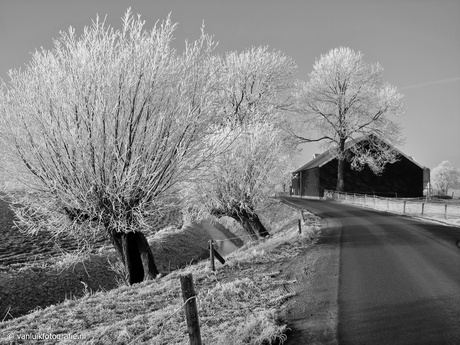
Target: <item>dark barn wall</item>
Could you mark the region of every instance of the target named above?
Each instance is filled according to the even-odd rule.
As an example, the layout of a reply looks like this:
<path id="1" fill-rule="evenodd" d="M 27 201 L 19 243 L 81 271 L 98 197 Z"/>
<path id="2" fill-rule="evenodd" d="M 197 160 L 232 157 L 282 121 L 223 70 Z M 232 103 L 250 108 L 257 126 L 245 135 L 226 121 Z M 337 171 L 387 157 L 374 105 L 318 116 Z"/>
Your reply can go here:
<path id="1" fill-rule="evenodd" d="M 319 175 L 319 168 L 313 168 L 311 169 L 305 170 L 295 173 L 294 174 L 292 180 L 292 195 L 313 196 L 320 196 Z"/>
<path id="2" fill-rule="evenodd" d="M 302 195 L 313 196 L 320 196 L 319 191 L 320 193 L 319 178 L 319 168 L 313 168 L 306 170 L 302 171 Z"/>
<path id="3" fill-rule="evenodd" d="M 350 164 L 347 162 L 344 169 L 345 191 L 350 193 L 369 194 L 373 194 L 382 196 L 403 197 L 419 197 L 423 196 L 423 188 L 424 170 L 405 157 L 401 157 L 399 161 L 393 164 L 387 164 L 383 173 L 379 176 L 375 175 L 367 166 L 361 171 L 352 170 Z M 338 161 L 335 159 L 320 168 L 320 194 L 323 195 L 325 189 L 336 190 L 337 180 L 337 169 Z"/>

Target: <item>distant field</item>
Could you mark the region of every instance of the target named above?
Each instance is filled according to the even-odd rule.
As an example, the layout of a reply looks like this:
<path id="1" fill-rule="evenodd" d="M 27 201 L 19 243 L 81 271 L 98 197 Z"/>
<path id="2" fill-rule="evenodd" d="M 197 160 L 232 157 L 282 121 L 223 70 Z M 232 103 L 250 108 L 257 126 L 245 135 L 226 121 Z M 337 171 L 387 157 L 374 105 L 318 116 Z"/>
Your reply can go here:
<path id="1" fill-rule="evenodd" d="M 73 251 L 78 249 L 74 239 L 62 236 L 57 238 L 53 237 L 49 232 L 42 232 L 34 237 L 19 231 L 14 227 L 14 212 L 9 208 L 10 204 L 5 200 L 4 194 L 0 200 L 0 235 L 3 240 L 0 243 L 0 272 L 22 267 L 24 263 L 34 262 L 36 263 L 45 261 L 52 257 L 58 256 L 67 251 Z M 170 212 L 151 223 L 150 233 L 154 233 L 168 226 L 182 227 L 183 221 L 181 213 L 177 210 Z M 112 246 L 102 233 L 94 248 L 99 248 L 103 246 Z"/>

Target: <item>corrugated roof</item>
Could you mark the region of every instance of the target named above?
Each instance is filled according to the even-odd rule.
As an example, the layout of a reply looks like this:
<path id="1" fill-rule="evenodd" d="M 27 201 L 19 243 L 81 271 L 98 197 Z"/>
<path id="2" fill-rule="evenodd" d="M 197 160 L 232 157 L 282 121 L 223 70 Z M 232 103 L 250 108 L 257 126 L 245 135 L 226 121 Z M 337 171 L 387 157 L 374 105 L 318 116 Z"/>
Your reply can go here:
<path id="1" fill-rule="evenodd" d="M 293 172 L 294 173 L 301 171 L 310 169 L 320 167 L 324 165 L 337 157 L 337 153 L 333 149 L 329 149 L 316 157 Z M 424 167 L 417 163 L 412 157 L 407 155 L 403 153 L 395 147 L 384 140 L 380 138 L 377 138 L 382 141 L 391 147 L 401 155 L 411 161 L 418 166 L 423 169 Z M 349 149 L 352 146 L 368 138 L 371 135 L 367 135 L 353 140 L 348 141 L 345 145 L 345 150 Z"/>

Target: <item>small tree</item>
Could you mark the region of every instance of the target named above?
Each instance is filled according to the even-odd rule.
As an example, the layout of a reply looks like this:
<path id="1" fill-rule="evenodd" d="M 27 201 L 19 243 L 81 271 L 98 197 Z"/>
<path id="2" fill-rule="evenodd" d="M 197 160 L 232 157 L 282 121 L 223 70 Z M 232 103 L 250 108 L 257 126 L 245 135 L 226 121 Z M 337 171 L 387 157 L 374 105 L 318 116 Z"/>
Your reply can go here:
<path id="1" fill-rule="evenodd" d="M 188 209 L 193 217 L 204 218 L 211 216 L 218 218 L 225 216 L 231 217 L 239 223 L 252 238 L 266 237 L 270 234 L 260 220 L 258 212 L 266 206 L 275 189 L 276 185 L 283 182 L 286 175 L 289 171 L 289 151 L 283 140 L 284 133 L 271 123 L 259 123 L 246 127 L 245 131 L 241 133 L 229 129 L 221 134 L 230 143 L 229 148 L 224 154 L 215 157 L 198 183 L 193 183 L 185 190 Z"/>
<path id="2" fill-rule="evenodd" d="M 223 132 L 212 139 L 220 141 L 225 137 L 228 148 L 225 154 L 210 160 L 204 176 L 186 189 L 186 208 L 197 216 L 204 217 L 211 215 L 215 217 L 229 216 L 239 222 L 246 231 L 256 240 L 258 236 L 266 237 L 269 233 L 261 222 L 257 213 L 266 205 L 270 196 L 274 194 L 275 186 L 283 181 L 287 170 L 289 157 L 293 150 L 293 144 L 282 130 L 285 119 L 285 111 L 291 106 L 292 76 L 296 66 L 292 60 L 280 52 L 271 52 L 265 47 L 251 48 L 241 53 L 231 52 L 217 59 L 221 72 L 219 83 L 219 102 L 224 112 L 225 120 L 222 124 Z"/>
<path id="3" fill-rule="evenodd" d="M 316 61 L 308 83 L 299 84 L 298 103 L 298 122 L 295 124 L 308 133 L 300 135 L 297 128 L 291 129 L 294 136 L 302 142 L 312 142 L 323 141 L 325 148 L 336 150 L 338 158 L 337 190 L 344 191 L 343 169 L 347 158 L 345 142 L 364 136 L 371 138 L 381 138 L 393 145 L 401 141 L 400 132 L 400 126 L 392 118 L 403 114 L 403 97 L 395 87 L 383 82 L 382 74 L 383 68 L 378 64 L 368 64 L 363 61 L 363 55 L 348 48 L 336 48 Z M 356 146 L 353 158 L 352 167 L 359 168 L 366 164 L 376 173 L 381 173 L 386 163 L 392 163 L 398 159 L 398 154 L 382 141 L 371 141 L 369 147 Z M 308 131 L 313 131 L 318 134 L 313 134 Z"/>
<path id="4" fill-rule="evenodd" d="M 449 189 L 456 188 L 460 188 L 460 171 L 454 168 L 449 161 L 442 161 L 439 165 L 432 170 L 431 175 L 432 182 L 440 191 L 443 195 L 447 195 Z"/>
<path id="5" fill-rule="evenodd" d="M 21 227 L 32 233 L 45 229 L 57 234 L 70 234 L 83 243 L 90 245 L 96 235 L 102 231 L 106 232 L 125 265 L 130 284 L 153 278 L 158 274 L 148 242 L 141 230 L 148 226 L 150 218 L 157 217 L 172 201 L 178 185 L 189 178 L 218 146 L 208 147 L 203 139 L 212 132 L 214 122 L 221 122 L 212 96 L 215 92 L 216 72 L 210 55 L 213 48 L 212 40 L 203 33 L 197 41 L 187 45 L 183 54 L 177 53 L 170 47 L 176 25 L 168 18 L 148 32 L 139 16 L 135 19 L 128 9 L 121 30 L 114 30 L 97 20 L 78 38 L 72 28 L 54 42 L 54 49 L 36 52 L 24 71 L 11 71 L 9 84 L 3 86 L 2 117 L 2 139 L 17 159 L 17 167 L 26 173 L 27 192 L 16 196 L 21 206 L 15 209 Z"/>

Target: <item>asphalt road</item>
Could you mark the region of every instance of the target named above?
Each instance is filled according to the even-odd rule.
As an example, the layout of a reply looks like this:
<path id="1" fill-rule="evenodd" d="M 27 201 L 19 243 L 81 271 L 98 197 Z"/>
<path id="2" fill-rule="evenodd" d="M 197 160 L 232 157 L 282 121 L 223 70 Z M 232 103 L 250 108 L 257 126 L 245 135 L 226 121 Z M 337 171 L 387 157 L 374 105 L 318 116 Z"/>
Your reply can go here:
<path id="1" fill-rule="evenodd" d="M 460 344 L 460 248 L 455 244 L 460 238 L 460 228 L 451 227 L 419 221 L 409 218 L 326 201 L 286 198 L 322 217 L 334 218 L 341 224 L 338 302 L 338 327 L 337 336 L 339 344 Z"/>

